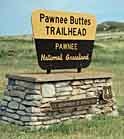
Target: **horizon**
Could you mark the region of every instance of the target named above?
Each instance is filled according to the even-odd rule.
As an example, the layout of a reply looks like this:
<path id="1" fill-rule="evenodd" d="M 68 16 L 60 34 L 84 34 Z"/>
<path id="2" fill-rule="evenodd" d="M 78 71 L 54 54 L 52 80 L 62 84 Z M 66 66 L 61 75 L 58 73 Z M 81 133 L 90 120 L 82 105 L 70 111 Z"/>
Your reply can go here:
<path id="1" fill-rule="evenodd" d="M 0 15 L 1 19 L 0 26 L 0 36 L 8 36 L 23 35 L 32 34 L 32 30 L 31 19 L 32 11 L 38 9 L 43 9 L 59 11 L 71 12 L 90 13 L 95 15 L 97 20 L 97 24 L 108 21 L 111 22 L 111 21 L 118 22 L 124 22 L 124 10 L 123 6 L 124 2 L 123 0 L 120 0 L 113 2 L 113 0 L 107 0 L 103 1 L 95 0 L 92 1 L 88 0 L 77 0 L 75 3 L 75 0 L 65 0 L 61 1 L 55 0 L 48 1 L 50 0 L 41 0 L 37 1 L 33 0 L 23 0 L 19 1 L 13 0 L 3 0 L 5 1 L 0 1 Z"/>
<path id="2" fill-rule="evenodd" d="M 10 35 L 12 34 L 8 35 L 1 35 L 0 33 L 0 37 L 15 37 L 20 36 L 18 37 L 25 36 L 30 36 L 31 35 L 32 37 L 32 32 L 28 34 L 16 34 Z M 99 23 L 96 23 L 98 24 L 96 25 L 101 24 L 105 22 L 111 22 L 124 23 L 124 21 L 103 21 Z"/>

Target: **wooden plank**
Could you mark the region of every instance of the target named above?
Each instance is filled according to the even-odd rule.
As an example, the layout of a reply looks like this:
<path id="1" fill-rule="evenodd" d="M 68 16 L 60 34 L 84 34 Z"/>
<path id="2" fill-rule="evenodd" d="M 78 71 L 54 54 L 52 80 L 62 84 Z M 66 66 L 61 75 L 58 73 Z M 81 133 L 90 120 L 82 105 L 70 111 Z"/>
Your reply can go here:
<path id="1" fill-rule="evenodd" d="M 93 98 L 80 99 L 74 100 L 61 101 L 55 102 L 50 102 L 51 109 L 55 111 L 57 110 L 58 112 L 58 110 L 71 109 L 71 108 L 77 110 L 75 109 L 81 106 L 82 106 L 82 110 L 84 106 L 84 110 L 87 109 L 87 106 L 94 105 L 97 103 L 97 98 L 95 97 Z"/>
<path id="2" fill-rule="evenodd" d="M 97 72 L 93 71 L 89 71 L 91 70 L 87 71 L 83 70 L 83 71 L 79 73 L 73 72 L 55 72 L 50 74 L 42 73 L 28 73 L 12 74 L 7 74 L 6 77 L 11 79 L 15 79 L 29 82 L 47 82 L 62 81 L 76 80 L 91 79 L 108 79 L 112 78 L 112 74 L 111 73 L 96 71 Z"/>

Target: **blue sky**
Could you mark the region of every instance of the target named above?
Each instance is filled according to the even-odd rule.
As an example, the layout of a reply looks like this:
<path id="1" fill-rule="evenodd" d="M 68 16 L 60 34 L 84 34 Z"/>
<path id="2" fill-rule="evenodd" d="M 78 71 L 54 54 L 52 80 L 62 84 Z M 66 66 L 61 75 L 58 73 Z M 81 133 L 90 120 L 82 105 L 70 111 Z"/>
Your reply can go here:
<path id="1" fill-rule="evenodd" d="M 65 11 L 82 12 L 95 14 L 97 18 L 97 23 L 108 20 L 111 21 L 124 21 L 124 0 L 0 0 L 0 35 L 15 35 L 26 34 L 30 34 L 32 33 L 31 22 L 31 18 L 32 10 L 36 9 L 40 9 L 57 10 Z"/>

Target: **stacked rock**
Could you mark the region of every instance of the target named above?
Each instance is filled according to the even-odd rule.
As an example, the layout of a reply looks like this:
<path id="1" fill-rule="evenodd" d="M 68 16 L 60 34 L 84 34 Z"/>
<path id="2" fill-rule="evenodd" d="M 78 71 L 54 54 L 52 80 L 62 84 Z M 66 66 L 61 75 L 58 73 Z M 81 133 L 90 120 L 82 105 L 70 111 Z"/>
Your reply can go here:
<path id="1" fill-rule="evenodd" d="M 35 125 L 39 124 L 39 121 L 37 121 L 37 116 L 41 115 L 40 114 L 40 104 L 42 97 L 40 93 L 40 90 L 38 90 L 40 86 L 36 85 L 32 83 L 15 80 L 13 80 L 9 79 L 9 81 L 7 87 L 4 92 L 4 97 L 1 103 L 1 108 L 3 111 L 2 116 L 2 120 L 14 123 L 21 125 Z"/>
<path id="2" fill-rule="evenodd" d="M 1 121 L 13 123 L 20 125 L 29 127 L 34 126 L 45 127 L 49 125 L 54 123 L 58 123 L 66 120 L 78 118 L 86 118 L 98 114 L 109 114 L 116 113 L 117 115 L 117 110 L 113 95 L 112 94 L 112 84 L 111 77 L 99 78 L 92 78 L 88 79 L 84 78 L 79 79 L 67 80 L 63 81 L 59 80 L 47 82 L 45 81 L 39 82 L 41 81 L 28 80 L 28 78 L 16 78 L 12 76 L 8 76 L 8 84 L 4 92 L 4 97 L 1 102 L 1 108 L 0 106 L 1 114 Z"/>

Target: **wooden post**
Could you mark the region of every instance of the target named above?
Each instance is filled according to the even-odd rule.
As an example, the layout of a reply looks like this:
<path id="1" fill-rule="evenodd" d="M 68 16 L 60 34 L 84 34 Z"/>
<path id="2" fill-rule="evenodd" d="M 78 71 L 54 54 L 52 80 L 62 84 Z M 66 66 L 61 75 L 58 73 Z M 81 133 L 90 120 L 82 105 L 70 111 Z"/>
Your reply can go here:
<path id="1" fill-rule="evenodd" d="M 47 69 L 47 74 L 48 74 L 52 71 L 50 69 Z"/>
<path id="2" fill-rule="evenodd" d="M 81 72 L 81 68 L 78 68 L 77 71 L 79 74 Z"/>

